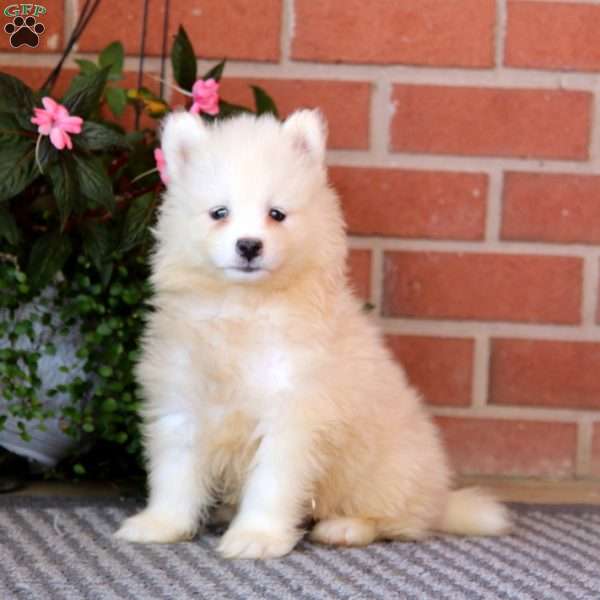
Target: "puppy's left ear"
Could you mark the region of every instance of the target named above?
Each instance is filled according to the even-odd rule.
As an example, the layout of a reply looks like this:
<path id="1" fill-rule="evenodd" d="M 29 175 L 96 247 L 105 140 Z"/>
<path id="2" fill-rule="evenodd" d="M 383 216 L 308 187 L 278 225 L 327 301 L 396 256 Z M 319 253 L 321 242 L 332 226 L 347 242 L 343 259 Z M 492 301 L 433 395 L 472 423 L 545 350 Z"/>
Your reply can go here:
<path id="1" fill-rule="evenodd" d="M 292 137 L 294 146 L 301 152 L 308 155 L 319 163 L 323 163 L 325 159 L 325 155 L 327 136 L 327 127 L 326 122 L 322 114 L 317 108 L 313 110 L 300 110 L 295 112 L 287 118 L 283 125 L 283 129 L 285 133 Z"/>
<path id="2" fill-rule="evenodd" d="M 183 175 L 192 162 L 194 156 L 206 141 L 208 134 L 208 129 L 200 117 L 189 112 L 177 111 L 167 116 L 163 123 L 161 139 L 161 144 L 166 164 L 167 173 L 170 181 L 176 180 Z"/>

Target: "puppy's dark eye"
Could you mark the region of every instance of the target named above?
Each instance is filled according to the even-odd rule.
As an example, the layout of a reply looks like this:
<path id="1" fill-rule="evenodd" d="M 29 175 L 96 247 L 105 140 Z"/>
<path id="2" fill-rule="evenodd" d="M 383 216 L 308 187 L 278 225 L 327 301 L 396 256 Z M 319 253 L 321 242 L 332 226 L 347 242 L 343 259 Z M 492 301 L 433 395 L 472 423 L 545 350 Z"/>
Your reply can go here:
<path id="1" fill-rule="evenodd" d="M 214 220 L 221 220 L 225 218 L 229 215 L 229 211 L 226 207 L 220 206 L 222 207 L 217 207 L 210 210 L 209 213 L 210 217 Z"/>
<path id="2" fill-rule="evenodd" d="M 269 211 L 269 214 L 270 218 L 278 222 L 283 222 L 286 218 L 286 214 L 284 213 L 280 210 L 274 208 Z"/>

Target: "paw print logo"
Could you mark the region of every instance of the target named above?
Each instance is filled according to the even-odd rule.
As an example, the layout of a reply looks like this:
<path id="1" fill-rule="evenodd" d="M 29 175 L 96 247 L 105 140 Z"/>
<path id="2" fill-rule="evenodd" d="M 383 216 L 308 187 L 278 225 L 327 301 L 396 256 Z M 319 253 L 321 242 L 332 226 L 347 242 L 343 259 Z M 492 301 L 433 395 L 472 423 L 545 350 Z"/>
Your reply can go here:
<path id="1" fill-rule="evenodd" d="M 7 23 L 4 27 L 4 31 L 10 35 L 10 45 L 15 48 L 25 45 L 29 46 L 33 48 L 37 47 L 39 43 L 39 37 L 45 30 L 44 24 L 38 22 L 34 16 L 29 16 L 24 19 L 22 16 L 16 16 L 11 23 Z"/>

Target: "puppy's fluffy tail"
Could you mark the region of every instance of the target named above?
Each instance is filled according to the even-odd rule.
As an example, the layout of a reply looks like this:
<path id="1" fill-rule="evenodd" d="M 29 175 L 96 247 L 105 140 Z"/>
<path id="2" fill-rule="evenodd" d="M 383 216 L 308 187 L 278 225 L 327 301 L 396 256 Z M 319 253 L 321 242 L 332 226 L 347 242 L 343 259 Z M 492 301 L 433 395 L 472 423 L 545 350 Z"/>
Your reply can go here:
<path id="1" fill-rule="evenodd" d="M 500 503 L 489 493 L 479 488 L 469 487 L 450 492 L 449 498 L 445 513 L 437 529 L 442 532 L 458 535 L 473 536 L 492 536 L 505 534 L 509 532 L 511 526 L 509 513 L 506 507 Z"/>

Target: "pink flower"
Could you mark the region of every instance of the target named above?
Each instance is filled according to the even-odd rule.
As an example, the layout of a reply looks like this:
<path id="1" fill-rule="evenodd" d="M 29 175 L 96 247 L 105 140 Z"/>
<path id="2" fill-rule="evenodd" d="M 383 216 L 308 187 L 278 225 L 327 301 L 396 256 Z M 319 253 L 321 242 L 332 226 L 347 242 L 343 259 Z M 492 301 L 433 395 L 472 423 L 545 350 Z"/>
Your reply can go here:
<path id="1" fill-rule="evenodd" d="M 192 88 L 193 103 L 189 111 L 196 114 L 203 112 L 211 115 L 215 115 L 219 113 L 219 97 L 218 93 L 219 87 L 219 83 L 212 78 L 205 80 L 201 80 L 196 81 Z"/>
<path id="2" fill-rule="evenodd" d="M 72 149 L 72 142 L 69 133 L 74 134 L 79 134 L 82 128 L 83 118 L 75 116 L 70 116 L 68 110 L 64 106 L 57 103 L 51 98 L 46 96 L 42 100 L 44 109 L 38 108 L 34 108 L 35 117 L 30 118 L 32 123 L 38 125 L 38 131 L 40 135 L 49 135 L 51 143 L 59 150 L 66 148 Z"/>
<path id="3" fill-rule="evenodd" d="M 166 171 L 166 161 L 164 157 L 164 154 L 161 148 L 156 148 L 154 151 L 154 156 L 159 174 L 162 182 L 166 185 L 169 180 Z"/>

